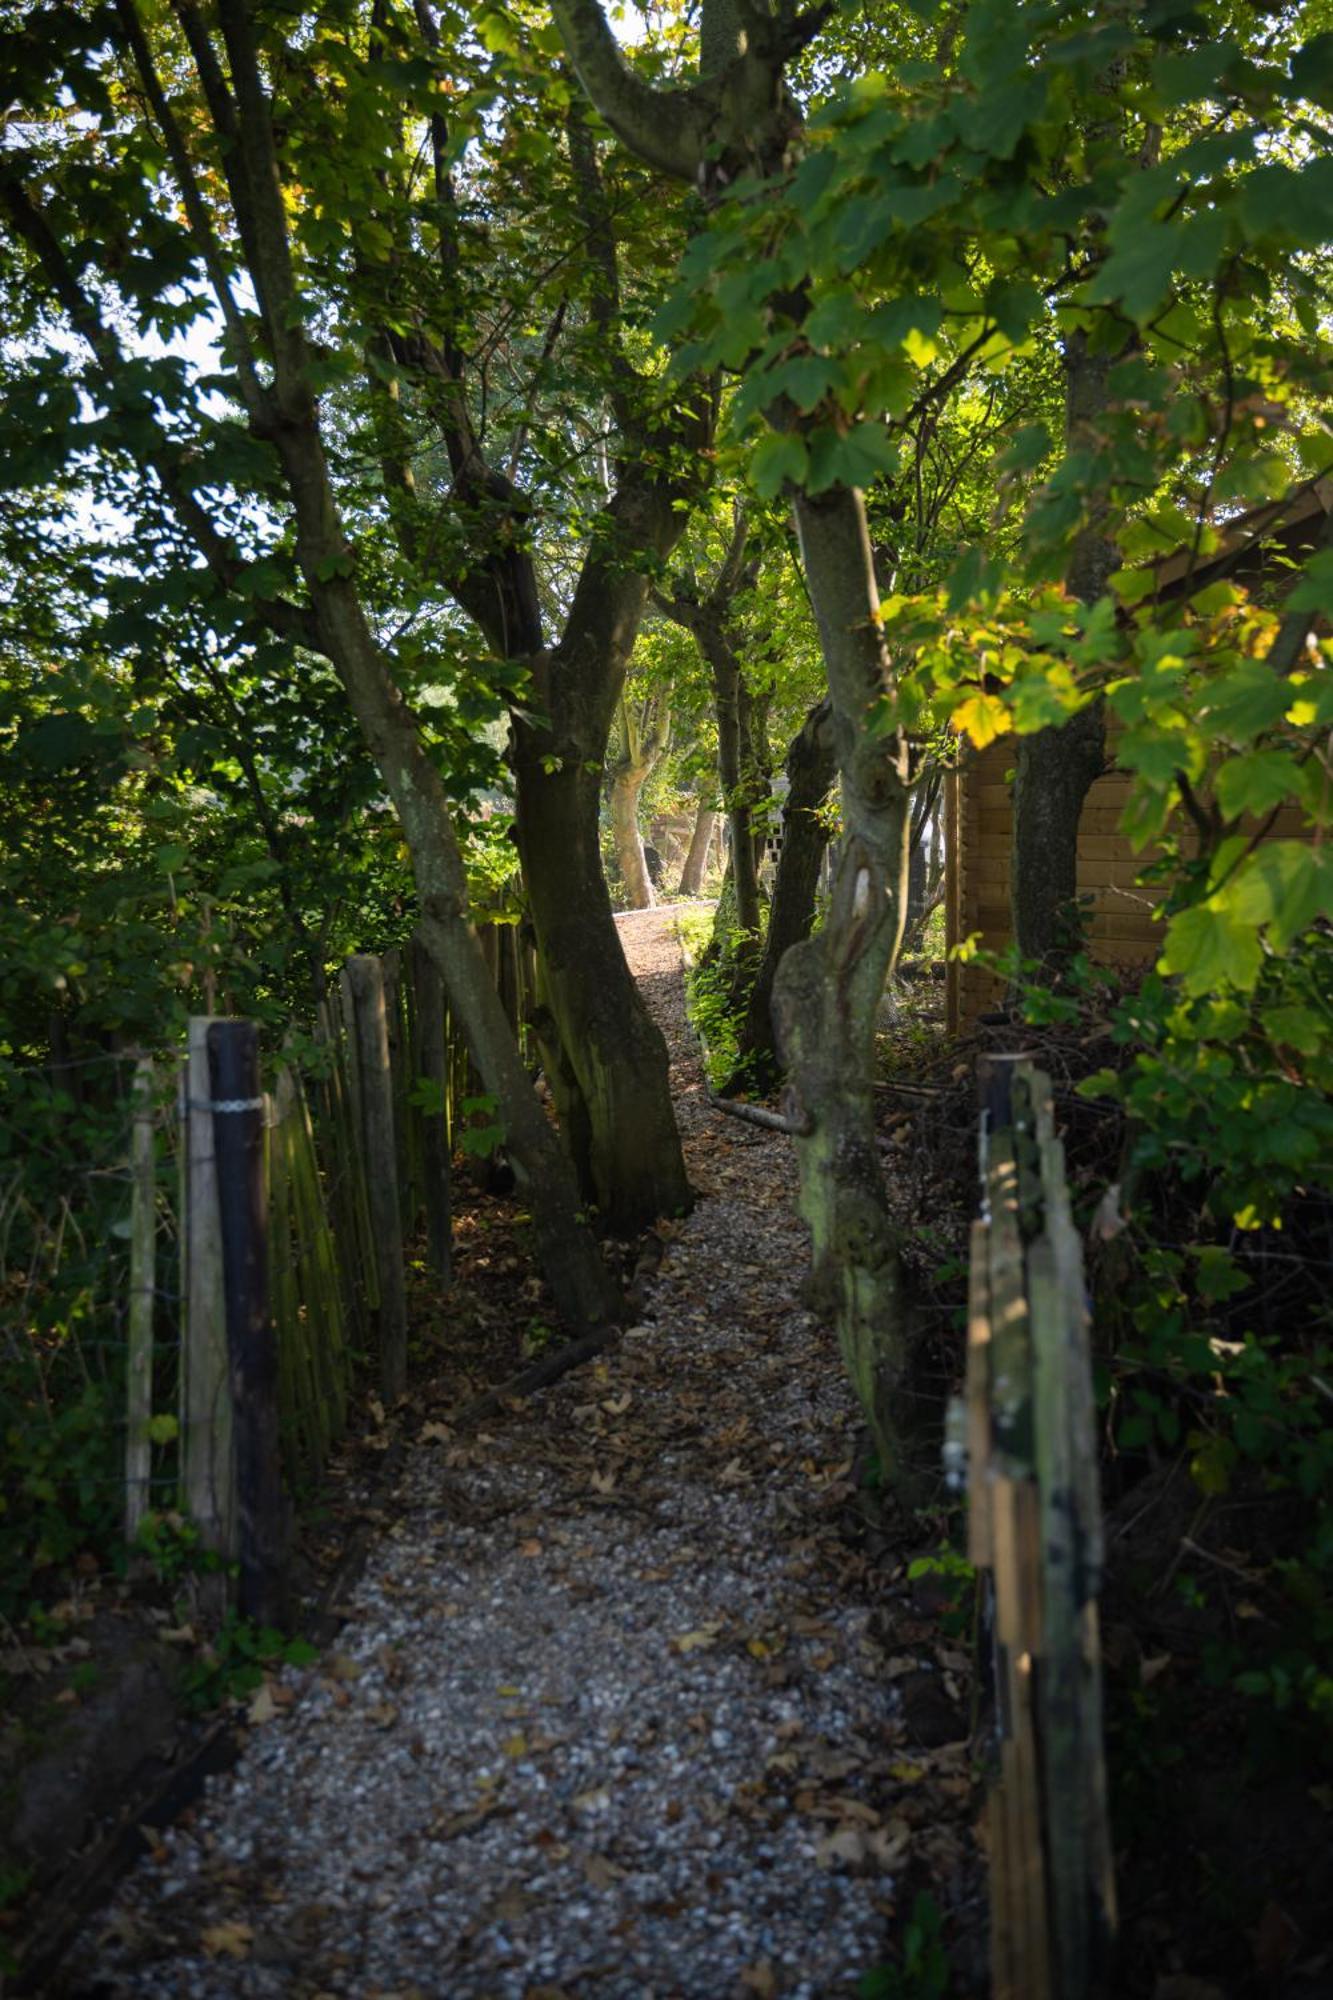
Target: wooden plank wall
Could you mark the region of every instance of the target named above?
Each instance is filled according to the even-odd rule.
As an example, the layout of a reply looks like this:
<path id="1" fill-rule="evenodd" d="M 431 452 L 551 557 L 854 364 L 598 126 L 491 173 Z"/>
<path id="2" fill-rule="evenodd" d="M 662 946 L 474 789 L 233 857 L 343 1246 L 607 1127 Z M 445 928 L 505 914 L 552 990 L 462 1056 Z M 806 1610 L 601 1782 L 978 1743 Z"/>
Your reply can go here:
<path id="1" fill-rule="evenodd" d="M 1009 887 L 1013 824 L 1011 779 L 1016 739 L 1008 734 L 981 751 L 965 750 L 960 768 L 947 779 L 952 796 L 947 806 L 949 889 L 946 901 L 949 946 L 978 934 L 984 950 L 1003 951 L 1010 943 Z M 1148 968 L 1161 950 L 1162 930 L 1153 913 L 1165 894 L 1164 885 L 1139 883 L 1138 876 L 1159 850 L 1150 848 L 1136 854 L 1127 838 L 1117 830 L 1132 782 L 1127 773 L 1112 769 L 1091 787 L 1079 822 L 1078 893 L 1090 899 L 1089 937 L 1096 961 Z M 983 966 L 949 959 L 947 975 L 947 1020 L 951 1031 L 963 1031 L 1002 1001 L 1004 984 Z M 1268 837 L 1289 839 L 1312 837 L 1297 808 L 1282 811 Z"/>

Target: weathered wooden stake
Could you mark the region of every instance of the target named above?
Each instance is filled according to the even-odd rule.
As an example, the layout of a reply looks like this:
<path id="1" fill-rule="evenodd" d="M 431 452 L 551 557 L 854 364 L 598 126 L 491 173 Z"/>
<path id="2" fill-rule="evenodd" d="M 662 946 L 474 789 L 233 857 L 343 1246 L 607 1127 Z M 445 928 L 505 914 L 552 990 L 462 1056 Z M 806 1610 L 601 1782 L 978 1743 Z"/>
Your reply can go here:
<path id="1" fill-rule="evenodd" d="M 983 1216 L 973 1227 L 968 1350 L 969 1550 L 992 1604 L 999 1766 L 990 1797 L 992 1981 L 995 2000 L 1093 2000 L 1107 1992 L 1115 1924 L 1115 1898 L 1106 1803 L 1097 1612 L 1101 1543 L 1094 1404 L 1080 1243 L 1070 1211 L 1062 1146 L 1054 1131 L 1049 1080 L 1025 1058 L 996 1056 L 981 1063 Z"/>
<path id="2" fill-rule="evenodd" d="M 235 1554 L 235 1523 L 232 1412 L 222 1268 L 222 1258 L 207 1039 L 212 1017 L 191 1017 L 183 1076 L 182 1221 L 182 1342 L 180 1410 L 182 1507 L 198 1528 L 205 1546 L 228 1558 Z"/>
<path id="3" fill-rule="evenodd" d="M 208 1028 L 208 1046 L 234 1426 L 239 1570 L 238 1606 L 241 1614 L 265 1625 L 283 1627 L 288 1613 L 287 1510 L 281 1477 L 277 1355 L 268 1302 L 268 1210 L 264 1155 L 264 1100 L 260 1090 L 258 1029 L 251 1021 L 216 1021 Z"/>
<path id="4" fill-rule="evenodd" d="M 345 969 L 354 1003 L 361 1107 L 361 1133 L 379 1279 L 379 1333 L 381 1389 L 386 1400 L 397 1400 L 406 1387 L 407 1321 L 392 1082 L 390 1067 L 383 980 L 379 959 L 368 955 L 351 957 Z"/>
<path id="5" fill-rule="evenodd" d="M 438 969 L 422 945 L 412 942 L 410 959 L 416 1007 L 418 1060 L 421 1077 L 439 1094 L 439 1106 L 422 1114 L 423 1173 L 429 1260 L 440 1282 L 449 1283 L 452 1273 L 452 1230 L 449 1144 L 446 1100 L 448 1077 L 444 988 Z"/>
<path id="6" fill-rule="evenodd" d="M 136 1064 L 132 1097 L 130 1272 L 125 1537 L 132 1543 L 150 1506 L 152 1442 L 149 1427 L 152 1415 L 154 1301 L 155 1297 L 156 1197 L 154 1162 L 154 1065 L 148 1057 Z"/>

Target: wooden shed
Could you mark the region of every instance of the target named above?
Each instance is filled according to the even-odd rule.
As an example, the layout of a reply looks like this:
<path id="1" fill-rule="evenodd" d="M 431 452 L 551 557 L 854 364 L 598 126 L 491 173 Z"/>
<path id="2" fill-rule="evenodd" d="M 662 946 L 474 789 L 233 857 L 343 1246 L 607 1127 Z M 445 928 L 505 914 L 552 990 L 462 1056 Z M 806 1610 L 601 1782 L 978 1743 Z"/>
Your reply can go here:
<path id="1" fill-rule="evenodd" d="M 975 934 L 986 951 L 1005 951 L 1011 942 L 1010 896 L 1013 736 L 1004 736 L 981 751 L 968 750 L 946 781 L 946 930 L 950 948 Z M 1136 853 L 1118 829 L 1131 779 L 1113 766 L 1090 788 L 1079 824 L 1077 893 L 1088 901 L 1090 946 L 1097 960 L 1149 967 L 1160 951 L 1161 927 L 1153 915 L 1166 890 L 1138 879 L 1155 850 Z M 1309 483 L 1235 520 L 1215 551 L 1192 566 L 1193 586 L 1227 575 L 1254 587 L 1270 575 L 1280 589 L 1290 576 L 1290 567 L 1316 546 L 1333 503 L 1333 477 Z M 951 1030 L 964 1029 L 1001 1000 L 1003 984 L 985 967 L 948 958 L 947 1017 Z M 1189 552 L 1182 549 L 1153 566 L 1158 596 L 1176 594 L 1191 571 Z M 1296 838 L 1307 831 L 1295 807 L 1284 811 L 1271 830 L 1272 838 Z"/>

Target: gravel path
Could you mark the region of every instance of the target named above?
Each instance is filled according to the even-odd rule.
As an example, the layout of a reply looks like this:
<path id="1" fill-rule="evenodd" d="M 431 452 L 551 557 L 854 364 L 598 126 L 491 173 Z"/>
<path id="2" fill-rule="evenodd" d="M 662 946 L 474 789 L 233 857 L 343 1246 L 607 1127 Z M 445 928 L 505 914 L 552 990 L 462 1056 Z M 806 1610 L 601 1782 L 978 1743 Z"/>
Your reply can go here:
<path id="1" fill-rule="evenodd" d="M 355 1589 L 336 1652 L 260 1697 L 243 1759 L 131 1877 L 68 1962 L 61 1992 L 146 1996 L 450 1996 L 450 2000 L 844 1994 L 882 1955 L 896 1871 L 908 1846 L 930 1845 L 882 1651 L 870 1640 L 868 1565 L 843 1536 L 855 1415 L 831 1339 L 795 1301 L 806 1256 L 787 1141 L 723 1119 L 707 1107 L 683 1011 L 680 957 L 670 910 L 622 918 L 625 952 L 667 1037 L 697 1208 L 669 1237 L 642 1321 L 615 1351 L 477 1437 L 434 1436 L 412 1448 L 381 1540 Z"/>

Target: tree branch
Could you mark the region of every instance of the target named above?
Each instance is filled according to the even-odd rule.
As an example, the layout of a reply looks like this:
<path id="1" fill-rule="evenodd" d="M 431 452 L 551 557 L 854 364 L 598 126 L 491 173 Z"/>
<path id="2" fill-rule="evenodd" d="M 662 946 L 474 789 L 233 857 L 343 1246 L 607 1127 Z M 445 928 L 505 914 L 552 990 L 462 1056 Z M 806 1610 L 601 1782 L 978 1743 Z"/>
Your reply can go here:
<path id="1" fill-rule="evenodd" d="M 552 13 L 582 84 L 604 120 L 631 150 L 651 166 L 674 178 L 692 183 L 697 182 L 707 156 L 713 118 L 711 98 L 696 86 L 661 91 L 645 83 L 626 64 L 598 0 L 552 0 Z"/>

